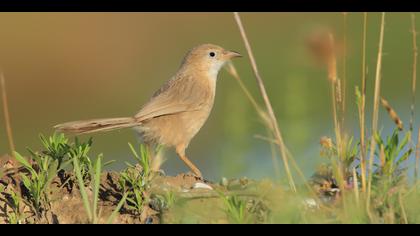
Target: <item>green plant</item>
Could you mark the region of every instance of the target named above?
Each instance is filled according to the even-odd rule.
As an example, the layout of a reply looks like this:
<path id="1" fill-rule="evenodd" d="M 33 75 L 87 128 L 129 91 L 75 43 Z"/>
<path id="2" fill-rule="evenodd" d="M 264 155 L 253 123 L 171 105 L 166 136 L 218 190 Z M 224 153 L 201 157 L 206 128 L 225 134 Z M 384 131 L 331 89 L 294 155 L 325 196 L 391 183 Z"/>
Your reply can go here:
<path id="1" fill-rule="evenodd" d="M 341 180 L 338 178 L 342 178 L 342 181 L 347 181 L 353 177 L 353 168 L 360 169 L 359 149 L 360 145 L 353 142 L 353 137 L 347 138 L 342 139 L 342 155 L 339 155 L 338 151 L 337 146 L 331 139 L 327 137 L 323 137 L 321 140 L 321 156 L 327 158 L 330 162 L 328 165 L 332 170 L 328 178 L 334 178 L 336 180 Z M 336 174 L 342 173 L 341 177 Z M 335 176 L 332 176 L 334 172 Z M 356 161 L 359 160 L 359 163 Z"/>
<path id="2" fill-rule="evenodd" d="M 151 197 L 156 201 L 158 208 L 158 209 L 165 210 L 170 209 L 176 203 L 177 199 L 175 193 L 172 191 L 168 191 L 163 194 L 159 194 Z"/>
<path id="3" fill-rule="evenodd" d="M 136 212 L 139 214 L 142 212 L 144 203 L 145 203 L 145 198 L 144 193 L 147 188 L 147 182 L 145 177 L 144 179 L 143 173 L 140 168 L 132 167 L 127 167 L 120 175 L 119 184 L 121 189 L 124 194 L 127 194 L 127 201 L 128 203 L 127 208 Z"/>
<path id="4" fill-rule="evenodd" d="M 83 176 L 82 167 L 79 162 L 78 158 L 72 158 L 73 162 L 74 170 L 76 177 L 78 181 L 80 191 L 85 209 L 88 216 L 89 223 L 97 223 L 98 219 L 98 210 L 97 210 L 99 195 L 100 181 L 100 177 L 102 166 L 102 155 L 100 155 L 91 169 L 90 168 L 91 173 L 90 173 L 93 178 L 91 182 L 92 187 L 93 191 L 93 198 L 90 202 L 87 191 L 85 187 L 85 180 Z"/>
<path id="5" fill-rule="evenodd" d="M 401 222 L 406 221 L 404 218 L 405 211 L 403 206 L 401 194 L 407 190 L 406 174 L 407 170 L 406 163 L 412 151 L 412 149 L 408 147 L 408 143 L 410 134 L 408 131 L 402 140 L 399 140 L 398 130 L 396 128 L 391 136 L 384 140 L 377 132 L 374 136 L 379 151 L 375 152 L 377 162 L 373 164 L 375 168 L 372 173 L 372 191 L 371 196 L 372 206 L 376 213 L 377 218 L 387 223 L 393 223 L 397 220 Z"/>
<path id="6" fill-rule="evenodd" d="M 136 212 L 139 214 L 142 212 L 145 201 L 145 192 L 149 187 L 151 177 L 150 160 L 150 151 L 145 145 L 141 144 L 139 148 L 140 152 L 140 156 L 131 144 L 129 142 L 129 146 L 133 154 L 134 158 L 139 164 L 134 165 L 126 163 L 128 167 L 120 174 L 119 184 L 124 194 L 127 194 L 127 201 L 128 203 L 127 208 Z"/>
<path id="7" fill-rule="evenodd" d="M 164 207 L 168 209 L 169 208 L 170 208 L 174 205 L 176 201 L 176 197 L 173 191 L 168 191 L 164 196 L 164 203 L 165 203 Z"/>
<path id="8" fill-rule="evenodd" d="M 85 183 L 91 176 L 92 162 L 88 155 L 91 148 L 93 142 L 91 137 L 87 142 L 80 142 L 78 138 L 76 136 L 74 145 L 70 148 L 68 153 L 70 160 L 72 160 L 73 165 L 73 169 L 75 169 L 74 160 L 75 159 L 77 159 L 78 168 L 79 168 L 84 181 Z"/>
<path id="9" fill-rule="evenodd" d="M 89 139 L 88 142 L 82 143 L 76 138 L 74 143 L 69 143 L 67 138 L 62 134 L 54 134 L 48 138 L 41 134 L 40 137 L 41 142 L 45 150 L 39 153 L 28 149 L 30 156 L 30 161 L 15 151 L 16 160 L 26 169 L 27 173 L 21 173 L 22 182 L 27 192 L 26 199 L 33 208 L 38 217 L 39 215 L 49 204 L 47 191 L 54 177 L 56 177 L 58 172 L 70 163 L 74 163 L 73 160 L 77 158 L 78 167 L 80 170 L 85 182 L 88 177 L 90 177 L 90 173 L 93 167 L 89 158 L 88 153 L 92 144 L 92 139 Z M 35 163 L 30 164 L 31 161 Z"/>
<path id="10" fill-rule="evenodd" d="M 68 153 L 71 148 L 71 147 L 68 143 L 68 139 L 63 135 L 65 134 L 59 134 L 55 133 L 47 139 L 41 133 L 40 136 L 39 135 L 42 144 L 45 149 L 42 153 L 45 155 L 50 156 L 53 160 L 57 160 L 58 162 L 58 169 L 61 169 L 61 167 L 63 163 L 66 159 Z"/>
<path id="11" fill-rule="evenodd" d="M 375 154 L 380 163 L 373 163 L 376 168 L 373 177 L 373 181 L 379 181 L 385 177 L 390 184 L 395 185 L 401 182 L 401 181 L 404 176 L 404 172 L 406 169 L 403 165 L 408 159 L 413 150 L 407 147 L 408 142 L 410 137 L 410 133 L 408 131 L 400 142 L 399 138 L 398 131 L 399 130 L 395 129 L 391 136 L 384 140 L 381 137 L 377 132 L 374 136 L 378 147 L 379 152 L 376 152 Z"/>
<path id="12" fill-rule="evenodd" d="M 224 204 L 226 213 L 229 219 L 232 223 L 241 224 L 248 223 L 250 219 L 249 215 L 247 214 L 246 203 L 245 201 L 234 195 L 230 196 L 223 195 L 220 197 L 222 197 Z"/>
<path id="13" fill-rule="evenodd" d="M 0 188 L 0 192 L 4 192 L 6 196 L 5 197 L 7 204 L 12 210 L 12 212 L 9 212 L 6 208 L 5 212 L 7 216 L 8 223 L 13 224 L 17 224 L 21 223 L 22 217 L 23 219 L 21 212 L 21 205 L 22 199 L 17 193 L 10 189 L 5 189 L 3 185 L 1 185 Z"/>
<path id="14" fill-rule="evenodd" d="M 92 162 L 87 155 L 92 143 L 92 138 L 86 143 L 80 144 L 76 138 L 76 142 L 75 146 L 78 148 L 71 150 L 72 161 L 77 181 L 79 186 L 80 192 L 85 210 L 88 216 L 88 222 L 95 224 L 99 222 L 99 216 L 98 205 L 99 195 L 101 180 L 101 175 L 103 167 L 111 163 L 112 161 L 107 162 L 103 164 L 103 156 L 101 153 L 97 158 L 93 165 Z M 117 214 L 125 202 L 128 195 L 124 194 L 118 205 L 108 219 L 106 223 L 112 223 L 114 220 Z M 87 176 L 89 176 L 91 180 L 90 182 L 90 186 L 93 192 L 92 195 L 92 199 L 89 199 L 87 190 L 85 186 Z"/>
<path id="15" fill-rule="evenodd" d="M 143 170 L 143 175 L 146 179 L 147 178 L 150 176 L 150 172 L 151 170 L 150 165 L 151 153 L 149 149 L 146 145 L 140 144 L 139 148 L 140 152 L 140 156 L 134 148 L 130 142 L 129 144 L 130 150 L 131 150 L 134 156 L 135 160 L 137 160 Z"/>
<path id="16" fill-rule="evenodd" d="M 53 159 L 48 156 L 44 156 L 34 153 L 32 154 L 32 158 L 35 162 L 36 167 L 30 164 L 27 159 L 20 155 L 19 153 L 15 152 L 15 157 L 18 162 L 28 171 L 30 175 L 28 176 L 22 173 L 20 174 L 24 186 L 28 192 L 29 196 L 28 200 L 30 204 L 33 208 L 38 217 L 44 207 L 48 206 L 48 198 L 47 191 L 53 179 L 57 174 L 58 161 Z"/>

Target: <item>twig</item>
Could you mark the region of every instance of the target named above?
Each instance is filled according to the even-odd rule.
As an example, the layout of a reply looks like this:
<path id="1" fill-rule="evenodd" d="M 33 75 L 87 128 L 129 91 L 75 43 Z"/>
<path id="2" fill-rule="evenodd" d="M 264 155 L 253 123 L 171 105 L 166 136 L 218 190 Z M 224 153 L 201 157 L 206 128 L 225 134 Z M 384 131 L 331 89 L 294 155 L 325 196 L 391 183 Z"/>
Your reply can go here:
<path id="1" fill-rule="evenodd" d="M 358 207 L 360 203 L 359 190 L 358 181 L 356 168 L 353 168 L 352 172 L 353 176 L 353 186 L 355 197 L 356 203 Z"/>
<path id="2" fill-rule="evenodd" d="M 417 139 L 416 152 L 415 159 L 416 157 L 415 164 L 415 174 L 414 172 L 415 177 L 415 181 L 418 181 L 419 176 L 419 172 L 420 156 L 420 127 L 418 130 Z"/>
<path id="3" fill-rule="evenodd" d="M 0 72 L 0 83 L 2 94 L 3 110 L 5 122 L 6 130 L 9 144 L 10 154 L 10 155 L 14 157 L 14 155 L 15 147 L 13 138 L 11 125 L 9 111 L 8 102 L 7 98 L 5 81 L 4 74 Z"/>
<path id="4" fill-rule="evenodd" d="M 412 35 L 413 47 L 413 56 L 412 75 L 412 98 L 411 107 L 410 126 L 410 131 L 412 134 L 414 127 L 414 120 L 415 102 L 416 82 L 417 62 L 418 53 L 417 44 L 417 34 L 415 20 L 415 13 L 412 13 L 411 16 Z"/>
<path id="5" fill-rule="evenodd" d="M 297 173 L 308 190 L 312 195 L 314 199 L 319 199 L 318 195 L 314 192 L 314 190 L 309 184 L 309 183 L 301 169 L 299 167 L 294 159 L 291 159 L 292 166 L 294 167 Z M 279 145 L 279 142 L 276 140 L 271 138 L 256 134 L 254 137 L 255 138 L 263 140 L 269 142 L 269 143 Z M 285 151 L 287 151 L 289 155 L 291 155 L 288 150 Z"/>
<path id="6" fill-rule="evenodd" d="M 398 194 L 398 199 L 400 206 L 402 215 L 402 219 L 404 224 L 408 224 L 408 222 L 409 224 L 407 215 L 404 204 L 402 197 L 402 195 L 401 190 Z"/>
<path id="7" fill-rule="evenodd" d="M 266 112 L 262 109 L 243 82 L 241 78 L 237 72 L 235 67 L 232 62 L 229 62 L 226 68 L 229 74 L 233 77 L 234 77 L 250 102 L 266 126 L 267 131 L 268 135 L 272 135 L 271 129 L 272 131 L 272 129 L 270 121 Z M 274 144 L 270 142 L 269 144 L 270 146 L 271 156 L 273 164 L 273 167 L 277 178 L 280 178 L 280 173 L 279 164 L 276 155 L 275 146 Z"/>
<path id="8" fill-rule="evenodd" d="M 235 78 L 235 79 L 238 83 L 241 89 L 242 89 L 246 96 L 249 101 L 250 101 L 254 108 L 257 112 L 259 114 L 262 116 L 264 116 L 259 113 L 264 113 L 264 112 L 250 92 L 243 82 L 241 78 L 237 72 L 235 67 L 232 62 L 228 62 L 226 66 L 226 69 L 231 76 Z"/>
<path id="9" fill-rule="evenodd" d="M 246 49 L 248 53 L 252 68 L 261 94 L 268 112 L 269 117 L 271 121 L 272 126 L 274 130 L 274 134 L 275 138 L 279 141 L 280 152 L 282 157 L 285 169 L 291 189 L 295 192 L 297 191 L 290 169 L 288 161 L 287 150 L 282 137 L 281 132 L 278 126 L 276 117 L 274 112 L 270 101 L 268 96 L 262 79 L 258 71 L 255 59 L 253 55 L 251 47 L 247 37 L 242 23 L 239 14 L 236 12 L 234 12 L 234 17 L 239 29 L 240 33 L 245 45 Z"/>
<path id="10" fill-rule="evenodd" d="M 346 99 L 347 77 L 346 79 L 347 73 L 347 60 L 346 62 L 347 56 L 347 12 L 343 12 L 343 32 L 344 30 L 343 37 L 343 74 L 341 91 L 342 91 L 341 111 L 342 115 L 341 119 L 342 129 L 344 129 L 345 119 Z"/>
<path id="11" fill-rule="evenodd" d="M 367 38 L 366 40 L 367 34 L 367 12 L 364 12 L 363 27 L 363 35 L 362 58 L 362 93 L 361 100 L 360 123 L 360 135 L 361 157 L 361 176 L 362 188 L 362 192 L 366 193 L 366 154 L 365 131 L 365 118 L 366 96 L 366 44 Z"/>
<path id="12" fill-rule="evenodd" d="M 382 59 L 383 42 L 384 36 L 385 13 L 383 12 L 381 16 L 380 34 L 379 41 L 378 53 L 377 58 L 377 62 L 375 79 L 374 98 L 373 114 L 372 123 L 372 130 L 370 147 L 369 166 L 369 173 L 367 193 L 367 205 L 366 203 L 368 213 L 372 219 L 370 212 L 370 204 L 371 188 L 373 172 L 373 166 L 374 154 L 376 142 L 374 135 L 377 131 L 378 121 L 378 117 L 380 98 L 381 73 Z"/>

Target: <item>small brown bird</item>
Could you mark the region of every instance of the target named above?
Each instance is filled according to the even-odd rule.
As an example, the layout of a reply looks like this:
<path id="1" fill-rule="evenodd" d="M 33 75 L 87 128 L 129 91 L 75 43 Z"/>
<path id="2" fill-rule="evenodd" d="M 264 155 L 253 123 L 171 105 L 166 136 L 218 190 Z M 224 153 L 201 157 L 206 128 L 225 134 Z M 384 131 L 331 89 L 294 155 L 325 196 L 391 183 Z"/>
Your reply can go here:
<path id="1" fill-rule="evenodd" d="M 54 128 L 62 132 L 78 134 L 83 134 L 109 131 L 124 128 L 134 128 L 142 137 L 145 144 L 150 145 L 158 144 L 170 147 L 174 147 L 178 155 L 193 172 L 197 176 L 202 177 L 200 170 L 186 157 L 185 150 L 194 136 L 195 136 L 207 119 L 213 106 L 214 102 L 218 72 L 226 62 L 233 58 L 242 56 L 238 53 L 233 51 L 226 50 L 219 46 L 210 44 L 204 44 L 196 47 L 188 52 L 176 74 L 159 89 L 141 109 L 137 114 L 131 117 L 96 119 L 81 121 L 77 121 L 56 125 Z"/>

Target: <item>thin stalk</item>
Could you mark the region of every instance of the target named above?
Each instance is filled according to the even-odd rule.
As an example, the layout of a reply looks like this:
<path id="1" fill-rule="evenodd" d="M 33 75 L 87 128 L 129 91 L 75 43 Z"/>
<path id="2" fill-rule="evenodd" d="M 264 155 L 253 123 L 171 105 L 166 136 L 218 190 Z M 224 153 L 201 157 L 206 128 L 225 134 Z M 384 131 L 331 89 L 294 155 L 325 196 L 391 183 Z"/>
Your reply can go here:
<path id="1" fill-rule="evenodd" d="M 279 163 L 276 154 L 276 148 L 275 144 L 270 142 L 269 145 L 270 145 L 271 157 L 273 164 L 273 166 L 275 173 L 277 179 L 280 179 L 281 175 L 280 169 L 279 167 Z M 267 127 L 267 135 L 272 135 L 272 133 Z"/>
<path id="2" fill-rule="evenodd" d="M 412 98 L 410 110 L 410 122 L 409 126 L 410 132 L 410 144 L 414 146 L 414 144 L 411 139 L 413 134 L 414 126 L 415 104 L 416 83 L 417 67 L 418 50 L 417 45 L 417 34 L 415 20 L 415 13 L 412 13 L 411 16 L 412 35 L 413 51 L 413 55 L 412 76 Z M 415 175 L 415 181 L 417 181 L 419 172 L 418 167 L 419 169 L 420 147 L 419 141 L 420 133 L 420 129 L 419 129 L 417 138 L 418 138 L 416 149 L 414 173 Z"/>
<path id="3" fill-rule="evenodd" d="M 343 14 L 343 62 L 343 70 L 342 85 L 341 92 L 342 90 L 341 110 L 342 115 L 341 120 L 342 127 L 344 130 L 345 119 L 346 99 L 346 94 L 347 80 L 346 75 L 347 77 L 347 14 L 345 11 Z"/>
<path id="4" fill-rule="evenodd" d="M 404 204 L 402 195 L 401 190 L 398 195 L 398 199 L 401 210 L 403 223 L 405 224 L 409 224 L 408 219 L 406 211 Z"/>
<path id="5" fill-rule="evenodd" d="M 371 188 L 373 172 L 374 150 L 375 152 L 376 141 L 374 135 L 377 131 L 378 122 L 378 118 L 380 98 L 381 74 L 382 61 L 383 41 L 384 37 L 385 15 L 384 11 L 381 15 L 380 33 L 378 50 L 377 61 L 376 72 L 375 77 L 374 100 L 372 123 L 372 130 L 370 147 L 369 164 L 369 173 L 367 193 L 367 210 L 371 220 L 370 207 Z"/>
<path id="6" fill-rule="evenodd" d="M 331 82 L 331 91 L 332 103 L 333 111 L 334 127 L 336 139 L 337 155 L 337 160 L 333 159 L 333 163 L 334 169 L 336 172 L 336 176 L 339 183 L 340 190 L 343 192 L 344 190 L 345 181 L 343 171 L 342 160 L 344 157 L 344 149 L 343 145 L 344 143 L 342 137 L 341 126 L 340 121 L 338 117 L 337 110 L 337 105 L 339 104 L 337 99 L 339 95 L 338 96 L 337 92 L 339 88 L 336 84 L 340 81 L 338 79 L 336 80 Z M 344 200 L 344 194 L 343 197 L 343 203 L 345 203 Z"/>
<path id="7" fill-rule="evenodd" d="M 419 172 L 420 156 L 420 127 L 418 130 L 417 139 L 416 152 L 415 159 L 416 157 L 415 164 L 415 174 L 414 172 L 415 177 L 415 181 L 418 181 L 419 176 Z"/>
<path id="8" fill-rule="evenodd" d="M 360 202 L 359 189 L 358 183 L 359 183 L 357 176 L 357 173 L 356 168 L 353 168 L 352 172 L 353 176 L 353 186 L 355 198 L 357 206 L 359 207 Z"/>
<path id="9" fill-rule="evenodd" d="M 235 67 L 232 62 L 228 63 L 226 68 L 229 74 L 236 80 L 248 99 L 262 120 L 267 129 L 267 133 L 270 137 L 272 135 L 270 121 L 266 112 L 262 109 L 243 82 L 241 78 L 237 72 Z M 276 177 L 279 179 L 281 175 L 275 149 L 275 145 L 271 142 L 270 141 L 270 146 L 271 156 Z"/>
<path id="10" fill-rule="evenodd" d="M 77 179 L 78 181 L 80 192 L 83 202 L 84 207 L 88 217 L 90 223 L 94 223 L 93 220 L 93 215 L 91 206 L 85 186 L 81 172 L 81 170 L 77 158 L 73 158 L 74 171 Z"/>
<path id="11" fill-rule="evenodd" d="M 327 63 L 328 67 L 328 78 L 330 82 L 331 88 L 331 94 L 333 114 L 334 128 L 336 140 L 337 154 L 337 160 L 333 158 L 333 168 L 335 172 L 335 175 L 339 183 L 340 190 L 343 192 L 344 191 L 345 181 L 343 170 L 343 164 L 342 166 L 344 155 L 344 145 L 342 133 L 342 123 L 343 119 L 342 116 L 344 116 L 342 112 L 340 114 L 339 110 L 342 109 L 342 101 L 343 103 L 341 88 L 341 82 L 337 76 L 337 60 L 334 51 L 329 55 Z M 333 49 L 335 46 L 335 41 L 333 36 L 330 32 L 328 35 L 328 43 L 329 47 Z M 343 194 L 342 198 L 345 205 L 346 205 L 345 197 Z"/>
<path id="12" fill-rule="evenodd" d="M 296 162 L 292 157 L 290 160 L 292 164 L 293 168 L 294 168 L 298 175 L 301 179 L 305 186 L 312 195 L 312 197 L 319 200 L 319 198 L 317 194 L 315 193 L 314 189 L 310 186 L 308 181 L 303 172 L 299 167 Z M 278 140 L 267 137 L 260 135 L 254 135 L 254 137 L 268 142 L 274 144 L 279 145 L 279 144 Z M 286 150 L 288 155 L 291 156 L 290 152 L 287 150 Z"/>
<path id="13" fill-rule="evenodd" d="M 365 123 L 366 91 L 366 58 L 367 24 L 367 16 L 368 16 L 367 12 L 364 12 L 363 26 L 363 30 L 362 61 L 362 91 L 361 102 L 360 119 L 360 135 L 361 157 L 360 161 L 361 167 L 361 176 L 362 192 L 366 193 L 366 153 L 365 132 L 366 128 L 365 127 Z"/>
<path id="14" fill-rule="evenodd" d="M 413 49 L 413 55 L 412 76 L 412 98 L 411 105 L 410 126 L 410 131 L 412 134 L 414 127 L 414 120 L 415 102 L 416 84 L 417 64 L 418 51 L 417 44 L 417 34 L 415 20 L 415 13 L 412 13 L 411 16 L 412 35 Z"/>
<path id="15" fill-rule="evenodd" d="M 252 68 L 261 94 L 268 112 L 269 117 L 274 131 L 274 136 L 279 142 L 280 151 L 283 161 L 289 184 L 292 191 L 297 192 L 296 186 L 289 166 L 287 153 L 286 152 L 286 146 L 284 143 L 282 135 L 277 123 L 277 120 L 270 101 L 265 88 L 264 83 L 258 71 L 257 66 L 249 41 L 247 37 L 242 23 L 239 14 L 236 12 L 234 12 L 234 17 L 239 29 L 240 33 L 245 45 L 246 49 L 248 53 Z"/>
<path id="16" fill-rule="evenodd" d="M 241 78 L 237 72 L 235 67 L 232 62 L 228 62 L 226 68 L 228 72 L 238 83 L 240 87 L 241 88 L 252 105 L 257 112 L 259 114 L 264 112 L 263 110 L 257 102 L 243 82 Z"/>
<path id="17" fill-rule="evenodd" d="M 5 79 L 3 73 L 0 73 L 0 83 L 2 94 L 3 111 L 4 115 L 6 129 L 9 145 L 10 153 L 14 158 L 14 154 L 15 148 L 12 130 L 11 126 L 9 110 L 7 96 L 6 90 Z"/>
<path id="18" fill-rule="evenodd" d="M 126 202 L 127 196 L 128 198 L 128 193 L 124 193 L 123 197 L 122 198 L 115 209 L 114 210 L 108 219 L 106 223 L 107 224 L 112 224 L 117 216 L 118 213 L 122 207 Z"/>

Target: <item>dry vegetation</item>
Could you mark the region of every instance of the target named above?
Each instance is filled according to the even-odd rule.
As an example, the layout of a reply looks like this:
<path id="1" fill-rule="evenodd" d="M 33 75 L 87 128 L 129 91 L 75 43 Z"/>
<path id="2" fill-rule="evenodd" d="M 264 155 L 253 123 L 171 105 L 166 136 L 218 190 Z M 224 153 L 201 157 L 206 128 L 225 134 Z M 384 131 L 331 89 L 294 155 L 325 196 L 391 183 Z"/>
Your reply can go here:
<path id="1" fill-rule="evenodd" d="M 268 95 L 242 21 L 238 13 L 233 14 L 247 52 L 264 105 L 260 105 L 255 97 L 244 84 L 233 64 L 228 64 L 227 71 L 235 78 L 267 130 L 267 136 L 256 136 L 268 142 L 273 153 L 273 164 L 279 176 L 280 171 L 275 148 L 279 151 L 288 185 L 284 186 L 269 180 L 255 181 L 245 179 L 223 179 L 218 183 L 212 183 L 187 175 L 172 177 L 163 175 L 157 166 L 152 164 L 149 151 L 142 147 L 138 149 L 130 146 L 134 159 L 122 172 L 103 172 L 103 166 L 113 163 L 102 163 L 102 157 L 92 158 L 88 154 L 93 141 L 80 142 L 77 138 L 73 143 L 62 135 L 55 134 L 49 138 L 40 137 L 45 149 L 38 152 L 30 151 L 27 158 L 15 152 L 8 112 L 5 84 L 2 76 L 3 105 L 11 152 L 14 157 L 1 158 L 0 175 L 0 223 L 420 223 L 418 180 L 420 157 L 420 139 L 416 146 L 412 138 L 414 134 L 417 55 L 417 44 L 415 15 L 411 14 L 413 41 L 412 89 L 409 128 L 405 128 L 401 119 L 389 102 L 381 96 L 381 75 L 386 14 L 382 12 L 379 30 L 374 85 L 373 115 L 370 123 L 366 116 L 366 50 L 374 50 L 366 48 L 368 13 L 363 14 L 362 60 L 361 89 L 355 88 L 355 98 L 358 110 L 360 132 L 358 137 L 344 129 L 346 109 L 345 93 L 354 89 L 346 87 L 346 49 L 342 59 L 337 56 L 336 36 L 330 32 L 319 32 L 310 38 L 308 45 L 314 56 L 322 62 L 327 71 L 327 81 L 331 88 L 332 125 L 334 129 L 334 137 L 321 137 L 321 156 L 327 161 L 317 169 L 310 179 L 306 178 L 286 145 Z M 385 138 L 378 130 L 378 120 L 381 104 L 395 124 L 395 131 Z M 339 61 L 343 63 L 343 75 L 337 75 Z M 408 177 L 408 170 L 415 170 L 414 181 Z M 343 29 L 347 29 L 347 13 L 343 17 Z M 346 32 L 343 34 L 344 48 L 346 48 Z"/>

